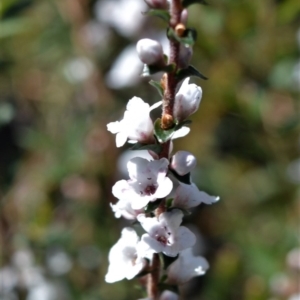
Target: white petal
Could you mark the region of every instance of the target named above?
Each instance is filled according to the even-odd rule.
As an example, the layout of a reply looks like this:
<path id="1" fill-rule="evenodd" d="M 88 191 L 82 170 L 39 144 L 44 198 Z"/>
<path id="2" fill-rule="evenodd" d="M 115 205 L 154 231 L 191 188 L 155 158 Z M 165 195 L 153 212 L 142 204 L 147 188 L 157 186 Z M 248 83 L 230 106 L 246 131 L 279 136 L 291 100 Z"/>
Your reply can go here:
<path id="1" fill-rule="evenodd" d="M 173 186 L 173 182 L 167 177 L 166 176 L 162 182 L 160 182 L 160 183 L 154 195 L 155 195 L 156 198 L 163 198 L 167 196 L 172 190 Z"/>
<path id="2" fill-rule="evenodd" d="M 114 134 L 118 133 L 119 132 L 121 127 L 120 126 L 120 122 L 118 121 L 114 121 L 116 122 L 111 122 L 107 124 L 107 130 Z"/>
<path id="3" fill-rule="evenodd" d="M 190 131 L 190 128 L 185 126 L 182 127 L 173 134 L 172 139 L 175 139 L 186 136 Z"/>
<path id="4" fill-rule="evenodd" d="M 116 136 L 116 145 L 118 148 L 122 146 L 126 143 L 127 137 L 128 137 L 126 133 L 121 131 L 122 132 L 117 133 Z"/>

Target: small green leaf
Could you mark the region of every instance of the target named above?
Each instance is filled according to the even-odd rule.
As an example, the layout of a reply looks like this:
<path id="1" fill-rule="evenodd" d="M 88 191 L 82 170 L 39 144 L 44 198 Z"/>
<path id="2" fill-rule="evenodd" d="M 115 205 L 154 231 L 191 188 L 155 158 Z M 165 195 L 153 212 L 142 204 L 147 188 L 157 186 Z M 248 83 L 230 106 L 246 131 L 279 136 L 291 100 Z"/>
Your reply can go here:
<path id="1" fill-rule="evenodd" d="M 186 45 L 190 45 L 190 46 L 194 45 L 195 42 L 197 38 L 197 34 L 196 30 L 191 28 L 187 28 L 184 32 L 183 36 L 181 37 L 179 37 L 176 33 L 172 27 L 168 28 L 167 33 L 168 38 L 171 39 L 175 40 L 180 43 Z"/>
<path id="2" fill-rule="evenodd" d="M 176 79 L 179 81 L 180 81 L 188 77 L 193 76 L 198 77 L 202 79 L 207 80 L 208 78 L 199 72 L 196 68 L 191 65 L 188 68 L 179 70 L 176 75 Z"/>
<path id="3" fill-rule="evenodd" d="M 147 206 L 146 206 L 144 210 L 146 212 L 144 213 L 149 213 L 153 211 L 160 205 L 161 199 L 159 199 L 153 202 L 149 202 Z"/>
<path id="4" fill-rule="evenodd" d="M 176 124 L 175 128 L 175 132 L 176 131 L 183 127 L 184 126 L 191 124 L 193 122 L 190 120 L 185 120 L 181 122 Z"/>
<path id="5" fill-rule="evenodd" d="M 168 170 L 172 173 L 177 180 L 185 184 L 189 184 L 190 186 L 191 182 L 191 178 L 190 173 L 188 173 L 184 175 L 180 175 L 174 170 L 172 169 Z"/>
<path id="6" fill-rule="evenodd" d="M 159 72 L 165 72 L 170 73 L 174 71 L 175 67 L 175 65 L 174 64 L 170 64 L 165 66 L 149 65 L 144 64 L 144 67 L 142 72 L 142 76 L 145 77 L 152 75 Z"/>
<path id="7" fill-rule="evenodd" d="M 159 144 L 145 144 L 137 143 L 133 145 L 130 149 L 131 150 L 150 150 L 158 154 L 159 153 L 161 152 L 162 148 L 163 147 Z"/>
<path id="8" fill-rule="evenodd" d="M 168 290 L 173 292 L 179 295 L 179 290 L 177 285 L 160 284 L 159 284 L 158 286 L 160 291 Z"/>
<path id="9" fill-rule="evenodd" d="M 154 133 L 160 143 L 163 143 L 171 139 L 172 136 L 175 131 L 175 125 L 173 128 L 166 130 L 162 129 L 161 126 L 161 119 L 157 119 L 154 124 Z"/>
<path id="10" fill-rule="evenodd" d="M 158 81 L 151 80 L 150 79 L 149 84 L 156 88 L 160 96 L 163 98 L 164 91 L 162 87 L 160 82 Z"/>
<path id="11" fill-rule="evenodd" d="M 178 255 L 174 257 L 172 257 L 162 254 L 163 265 L 164 269 L 168 269 L 166 268 L 170 266 L 169 265 L 173 263 L 178 257 Z"/>
<path id="12" fill-rule="evenodd" d="M 193 4 L 199 4 L 208 5 L 208 3 L 204 0 L 183 0 L 182 2 L 182 6 L 186 8 L 187 7 Z"/>
<path id="13" fill-rule="evenodd" d="M 154 16 L 158 17 L 162 19 L 168 23 L 169 23 L 170 19 L 170 13 L 169 15 L 168 11 L 161 9 L 151 9 L 148 11 L 144 13 L 150 16 Z"/>
<path id="14" fill-rule="evenodd" d="M 174 199 L 172 198 L 170 198 L 166 200 L 166 207 L 169 208 L 171 207 Z"/>

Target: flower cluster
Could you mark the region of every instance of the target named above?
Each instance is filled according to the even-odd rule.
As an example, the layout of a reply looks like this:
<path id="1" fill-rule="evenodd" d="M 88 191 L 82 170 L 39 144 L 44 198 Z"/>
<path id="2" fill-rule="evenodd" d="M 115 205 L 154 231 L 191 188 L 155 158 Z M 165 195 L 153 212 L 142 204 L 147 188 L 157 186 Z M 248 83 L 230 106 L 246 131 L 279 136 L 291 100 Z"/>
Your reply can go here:
<path id="1" fill-rule="evenodd" d="M 177 60 L 168 63 L 162 47 L 159 42 L 148 39 L 138 41 L 136 48 L 140 60 L 145 64 L 144 71 L 149 75 L 161 71 L 165 72 L 162 81 L 153 83 L 164 99 L 151 106 L 140 98 L 134 97 L 129 100 L 122 120 L 109 123 L 106 128 L 112 133 L 116 135 L 116 147 L 122 147 L 126 142 L 134 144 L 133 150 L 148 150 L 153 160 L 140 157 L 131 158 L 127 164 L 129 179 L 116 181 L 112 189 L 112 193 L 118 200 L 116 204 L 110 204 L 117 219 L 121 216 L 138 224 L 144 233 L 140 235 L 131 227 L 124 228 L 120 240 L 111 248 L 109 256 L 109 268 L 105 280 L 110 283 L 125 279 L 132 279 L 137 276 L 146 274 L 153 276 L 158 267 L 154 265 L 155 256 L 161 256 L 159 263 L 163 261 L 165 256 L 171 257 L 172 264 L 159 267 L 157 282 L 163 283 L 164 288 L 154 295 L 150 293 L 148 299 L 175 299 L 179 297 L 165 287 L 180 285 L 196 276 L 203 275 L 209 267 L 207 261 L 202 256 L 194 256 L 192 249 L 196 242 L 196 236 L 191 230 L 181 224 L 185 213 L 202 203 L 211 204 L 215 203 L 219 198 L 200 191 L 191 179 L 191 171 L 196 167 L 196 159 L 194 155 L 186 151 L 179 151 L 173 154 L 172 149 L 173 139 L 185 136 L 189 131 L 187 118 L 197 111 L 202 97 L 202 88 L 194 84 L 190 84 L 190 75 L 199 74 L 189 64 L 191 53 L 187 40 L 179 41 L 171 37 L 169 41 L 180 44 L 177 55 Z M 172 102 L 171 108 L 165 113 L 170 90 L 167 81 L 175 82 L 174 97 L 168 103 Z M 149 6 L 165 10 L 168 5 L 168 1 L 146 1 Z M 163 114 L 161 119 L 152 120 L 149 113 L 163 104 Z M 184 10 L 180 13 L 186 20 L 188 11 Z M 181 34 L 175 30 L 173 34 Z M 167 118 L 167 124 L 163 123 Z"/>

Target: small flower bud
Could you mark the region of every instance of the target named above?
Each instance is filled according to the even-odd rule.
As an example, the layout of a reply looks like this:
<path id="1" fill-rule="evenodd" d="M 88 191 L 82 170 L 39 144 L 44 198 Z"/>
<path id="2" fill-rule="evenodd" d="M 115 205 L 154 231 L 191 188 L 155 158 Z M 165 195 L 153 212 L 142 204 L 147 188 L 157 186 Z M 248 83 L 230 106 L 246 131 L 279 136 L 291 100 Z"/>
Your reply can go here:
<path id="1" fill-rule="evenodd" d="M 185 9 L 181 12 L 180 21 L 181 23 L 185 24 L 187 23 L 188 13 L 187 9 Z"/>
<path id="2" fill-rule="evenodd" d="M 154 9 L 167 9 L 168 7 L 168 1 L 166 0 L 144 0 L 148 5 L 150 7 Z"/>
<path id="3" fill-rule="evenodd" d="M 189 78 L 186 78 L 183 83 L 176 95 L 175 99 L 174 108 L 174 117 L 180 122 L 184 120 L 192 114 L 196 112 L 199 106 L 201 100 L 202 94 L 202 88 L 194 84 L 189 84 Z"/>
<path id="4" fill-rule="evenodd" d="M 139 57 L 142 62 L 148 65 L 160 64 L 164 64 L 163 55 L 163 51 L 162 47 L 160 43 L 154 40 L 148 39 L 141 39 L 143 40 L 139 40 L 136 46 L 137 52 Z"/>
<path id="5" fill-rule="evenodd" d="M 182 176 L 190 172 L 191 172 L 191 170 L 195 168 L 196 164 L 196 157 L 189 152 L 185 151 L 177 151 L 174 156 L 173 154 L 171 165 L 171 168 L 177 172 L 178 174 Z"/>
<path id="6" fill-rule="evenodd" d="M 161 122 L 161 128 L 165 130 L 168 129 L 172 128 L 174 124 L 174 119 L 172 115 L 168 114 L 164 114 L 162 117 Z"/>
<path id="7" fill-rule="evenodd" d="M 175 33 L 176 31 L 177 36 L 182 37 L 186 29 L 185 25 L 181 23 L 177 24 L 175 28 Z"/>

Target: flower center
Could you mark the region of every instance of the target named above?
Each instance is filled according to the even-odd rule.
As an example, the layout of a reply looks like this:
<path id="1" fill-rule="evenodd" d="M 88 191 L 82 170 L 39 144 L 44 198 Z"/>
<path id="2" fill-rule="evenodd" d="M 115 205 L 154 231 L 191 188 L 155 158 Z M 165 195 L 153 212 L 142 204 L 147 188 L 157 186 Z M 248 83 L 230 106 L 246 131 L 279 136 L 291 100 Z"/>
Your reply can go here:
<path id="1" fill-rule="evenodd" d="M 156 187 L 153 183 L 152 185 L 145 186 L 147 187 L 142 191 L 141 192 L 142 195 L 148 195 L 146 196 L 153 195 L 155 193 L 157 188 Z"/>

